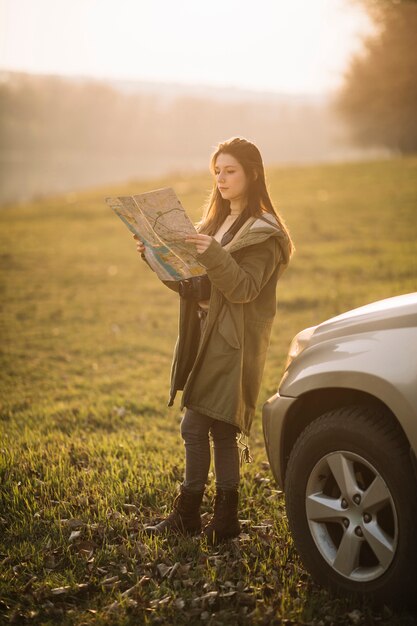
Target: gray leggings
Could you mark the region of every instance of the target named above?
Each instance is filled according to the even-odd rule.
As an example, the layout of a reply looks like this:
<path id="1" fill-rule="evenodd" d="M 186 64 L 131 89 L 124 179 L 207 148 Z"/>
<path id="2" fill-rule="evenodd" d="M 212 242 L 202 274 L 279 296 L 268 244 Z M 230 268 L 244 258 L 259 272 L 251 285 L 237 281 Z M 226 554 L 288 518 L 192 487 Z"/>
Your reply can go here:
<path id="1" fill-rule="evenodd" d="M 203 490 L 207 482 L 211 456 L 210 449 L 209 433 L 211 433 L 214 445 L 214 464 L 217 489 L 238 489 L 240 476 L 239 455 L 237 440 L 238 428 L 231 424 L 207 416 L 187 408 L 181 423 L 181 435 L 184 441 L 186 456 L 184 479 L 183 485 L 191 490 Z"/>

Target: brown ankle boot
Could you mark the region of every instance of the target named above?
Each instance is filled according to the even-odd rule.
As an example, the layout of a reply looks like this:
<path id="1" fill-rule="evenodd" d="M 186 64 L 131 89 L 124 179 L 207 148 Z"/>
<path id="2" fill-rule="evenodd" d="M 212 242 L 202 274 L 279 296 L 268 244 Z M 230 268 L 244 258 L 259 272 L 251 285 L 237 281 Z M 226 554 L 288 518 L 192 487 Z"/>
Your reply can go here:
<path id="1" fill-rule="evenodd" d="M 215 544 L 222 540 L 238 536 L 241 530 L 238 518 L 238 489 L 227 490 L 217 489 L 214 504 L 214 514 L 210 522 L 203 528 L 202 535 L 206 537 L 209 543 Z"/>
<path id="2" fill-rule="evenodd" d="M 181 534 L 196 534 L 201 532 L 201 526 L 200 507 L 204 493 L 204 489 L 200 491 L 192 491 L 181 485 L 180 492 L 176 497 L 173 504 L 173 509 L 169 516 L 158 524 L 153 526 L 146 526 L 144 530 L 148 535 L 159 534 L 169 531 Z"/>

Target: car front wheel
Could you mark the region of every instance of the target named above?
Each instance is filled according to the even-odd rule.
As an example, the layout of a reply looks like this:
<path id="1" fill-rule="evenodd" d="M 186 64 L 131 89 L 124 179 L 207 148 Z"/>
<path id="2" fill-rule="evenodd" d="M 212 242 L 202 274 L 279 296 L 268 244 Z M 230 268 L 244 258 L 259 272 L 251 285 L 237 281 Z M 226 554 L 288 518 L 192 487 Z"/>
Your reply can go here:
<path id="1" fill-rule="evenodd" d="M 323 415 L 311 423 L 300 435 L 291 453 L 286 474 L 285 488 L 288 519 L 297 549 L 305 566 L 317 581 L 336 590 L 370 596 L 380 601 L 397 600 L 413 594 L 417 572 L 417 546 L 416 533 L 417 511 L 416 482 L 409 454 L 409 447 L 401 430 L 391 418 L 370 407 L 355 406 L 337 409 Z"/>

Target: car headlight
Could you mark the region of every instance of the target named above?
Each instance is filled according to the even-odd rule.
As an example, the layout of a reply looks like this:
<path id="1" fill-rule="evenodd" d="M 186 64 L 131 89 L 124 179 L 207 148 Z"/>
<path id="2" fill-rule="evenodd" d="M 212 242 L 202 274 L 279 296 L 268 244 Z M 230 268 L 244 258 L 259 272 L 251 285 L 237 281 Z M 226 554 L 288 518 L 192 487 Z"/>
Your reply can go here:
<path id="1" fill-rule="evenodd" d="M 292 340 L 289 349 L 286 362 L 285 371 L 296 356 L 297 357 L 307 346 L 317 326 L 312 326 L 304 329 L 295 336 Z"/>

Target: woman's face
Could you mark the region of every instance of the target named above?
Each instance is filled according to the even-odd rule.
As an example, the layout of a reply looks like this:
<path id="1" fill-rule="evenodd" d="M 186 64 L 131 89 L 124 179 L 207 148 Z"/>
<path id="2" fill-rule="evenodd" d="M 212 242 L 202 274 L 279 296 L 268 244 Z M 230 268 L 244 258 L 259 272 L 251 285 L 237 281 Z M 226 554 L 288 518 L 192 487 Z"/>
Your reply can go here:
<path id="1" fill-rule="evenodd" d="M 216 183 L 220 193 L 223 198 L 230 201 L 242 200 L 246 198 L 248 187 L 248 180 L 242 165 L 231 155 L 222 153 L 218 155 L 215 164 L 215 171 Z"/>

